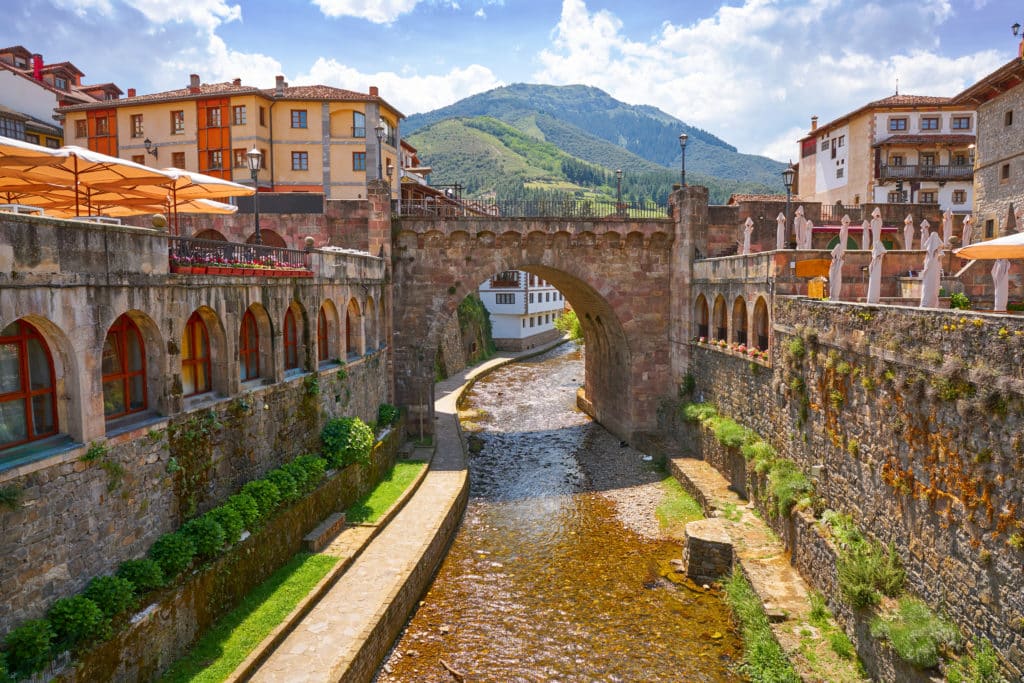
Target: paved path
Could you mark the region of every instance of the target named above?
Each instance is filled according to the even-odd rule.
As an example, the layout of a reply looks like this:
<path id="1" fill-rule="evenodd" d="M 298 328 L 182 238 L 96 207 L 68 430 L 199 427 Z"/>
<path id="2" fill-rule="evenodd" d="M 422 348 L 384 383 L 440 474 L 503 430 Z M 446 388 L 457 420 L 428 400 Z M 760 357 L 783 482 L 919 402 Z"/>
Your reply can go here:
<path id="1" fill-rule="evenodd" d="M 426 569 L 419 566 L 423 557 L 431 553 L 438 540 L 438 532 L 446 523 L 455 507 L 463 505 L 468 491 L 468 476 L 465 453 L 458 427 L 456 401 L 469 380 L 515 359 L 545 351 L 557 344 L 549 344 L 538 350 L 498 356 L 476 367 L 458 374 L 438 384 L 437 393 L 443 395 L 435 403 L 435 429 L 437 449 L 429 471 L 418 489 L 402 509 L 372 541 L 318 603 L 263 663 L 252 677 L 252 681 L 300 683 L 369 680 L 391 645 L 392 636 L 382 640 L 394 622 L 403 625 L 408 615 L 395 615 L 393 606 L 409 600 L 407 585 L 411 576 Z M 367 657 L 366 647 L 381 651 L 380 657 Z M 421 597 L 418 590 L 409 608 Z M 428 567 L 430 577 L 436 567 Z"/>

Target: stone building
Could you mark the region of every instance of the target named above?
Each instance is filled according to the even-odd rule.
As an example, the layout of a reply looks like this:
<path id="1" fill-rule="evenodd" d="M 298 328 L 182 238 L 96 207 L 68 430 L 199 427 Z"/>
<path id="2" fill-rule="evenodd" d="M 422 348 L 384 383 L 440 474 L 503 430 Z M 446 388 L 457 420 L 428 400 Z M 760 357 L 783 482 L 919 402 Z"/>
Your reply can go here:
<path id="1" fill-rule="evenodd" d="M 1007 223 L 1008 213 L 1011 204 L 1017 212 L 1024 208 L 1024 90 L 1020 85 L 1024 72 L 1024 58 L 1019 56 L 977 82 L 953 98 L 954 105 L 976 107 L 978 138 L 974 170 L 974 207 L 976 229 L 980 227 L 982 236 L 989 238 L 1010 233 Z M 1018 221 L 1017 229 L 1022 228 Z"/>

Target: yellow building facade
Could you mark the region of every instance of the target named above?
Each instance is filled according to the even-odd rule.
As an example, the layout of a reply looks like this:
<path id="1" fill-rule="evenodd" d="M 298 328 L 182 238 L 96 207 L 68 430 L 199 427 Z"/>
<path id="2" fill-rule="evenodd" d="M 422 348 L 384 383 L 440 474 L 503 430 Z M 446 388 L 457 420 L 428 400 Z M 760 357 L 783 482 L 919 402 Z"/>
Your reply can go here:
<path id="1" fill-rule="evenodd" d="M 61 108 L 66 142 L 155 167 L 178 167 L 248 184 L 252 181 L 245 154 L 254 147 L 263 152 L 263 167 L 258 176 L 260 191 L 289 192 L 322 192 L 330 199 L 364 199 L 368 181 L 394 174 L 398 164 L 401 113 L 382 99 L 374 86 L 366 94 L 323 85 L 290 86 L 279 76 L 275 88 L 263 89 L 242 85 L 241 80 L 203 85 L 194 74 L 184 89 L 138 96 L 130 89 L 127 98 Z M 383 128 L 383 139 L 378 146 L 377 125 Z"/>

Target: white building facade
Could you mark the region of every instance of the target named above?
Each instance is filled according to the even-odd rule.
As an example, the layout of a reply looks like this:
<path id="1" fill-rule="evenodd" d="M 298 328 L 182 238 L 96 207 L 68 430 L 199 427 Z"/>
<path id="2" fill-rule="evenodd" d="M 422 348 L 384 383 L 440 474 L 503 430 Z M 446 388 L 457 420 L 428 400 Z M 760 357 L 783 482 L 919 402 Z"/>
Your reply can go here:
<path id="1" fill-rule="evenodd" d="M 515 351 L 528 349 L 556 338 L 563 334 L 554 327 L 554 322 L 563 312 L 565 305 L 564 296 L 550 283 L 525 271 L 505 271 L 482 283 L 477 290 L 480 298 L 490 314 L 492 323 L 492 335 L 498 349 Z"/>

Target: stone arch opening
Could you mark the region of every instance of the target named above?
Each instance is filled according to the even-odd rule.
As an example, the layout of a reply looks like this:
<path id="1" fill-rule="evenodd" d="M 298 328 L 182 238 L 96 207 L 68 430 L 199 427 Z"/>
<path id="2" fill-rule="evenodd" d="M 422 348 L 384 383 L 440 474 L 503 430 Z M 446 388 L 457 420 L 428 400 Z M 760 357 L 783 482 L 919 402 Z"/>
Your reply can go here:
<path id="1" fill-rule="evenodd" d="M 738 344 L 746 345 L 748 342 L 748 315 L 745 297 L 739 296 L 734 300 L 732 312 L 732 331 L 733 341 Z"/>
<path id="2" fill-rule="evenodd" d="M 292 300 L 286 309 L 282 319 L 282 331 L 284 336 L 282 347 L 284 354 L 284 372 L 301 372 L 311 368 L 309 347 L 310 343 L 306 312 L 306 310 L 298 300 Z"/>
<path id="3" fill-rule="evenodd" d="M 349 361 L 357 359 L 363 355 L 363 319 L 359 304 L 355 298 L 351 298 L 346 309 L 345 331 L 346 349 L 346 357 Z"/>
<path id="4" fill-rule="evenodd" d="M 240 381 L 254 380 L 274 377 L 274 346 L 273 341 L 274 325 L 265 307 L 260 303 L 252 303 L 239 319 L 239 375 Z M 242 354 L 243 350 L 242 344 L 246 331 L 246 320 L 255 327 L 255 339 L 249 339 L 249 358 L 257 362 L 252 364 L 255 374 L 250 370 L 247 374 Z M 251 327 L 248 332 L 252 332 Z"/>
<path id="5" fill-rule="evenodd" d="M 714 340 L 728 340 L 728 322 L 726 304 L 723 295 L 718 295 L 715 300 L 713 312 Z"/>
<path id="6" fill-rule="evenodd" d="M 287 248 L 286 242 L 282 236 L 273 230 L 265 229 L 261 229 L 260 233 L 261 239 L 261 243 L 266 246 L 281 248 Z M 246 240 L 246 244 L 255 244 L 255 233 L 252 233 Z"/>
<path id="7" fill-rule="evenodd" d="M 763 296 L 759 296 L 756 301 L 754 311 L 753 337 L 752 342 L 758 350 L 763 351 L 768 350 L 769 342 L 769 315 L 767 303 Z"/>
<path id="8" fill-rule="evenodd" d="M 340 357 L 339 349 L 340 335 L 339 330 L 338 311 L 331 299 L 327 299 L 321 304 L 318 315 L 317 334 L 317 358 L 320 365 L 332 363 Z"/>
<path id="9" fill-rule="evenodd" d="M 698 295 L 694 306 L 695 336 L 699 339 L 708 339 L 709 333 L 709 307 L 706 297 L 702 294 Z"/>
<path id="10" fill-rule="evenodd" d="M 194 235 L 194 239 L 201 239 L 206 240 L 228 242 L 227 238 L 224 235 L 218 231 L 213 229 L 206 229 Z"/>
<path id="11" fill-rule="evenodd" d="M 365 327 L 365 340 L 367 352 L 376 350 L 378 346 L 378 320 L 376 307 L 372 297 L 367 297 L 364 313 Z"/>

